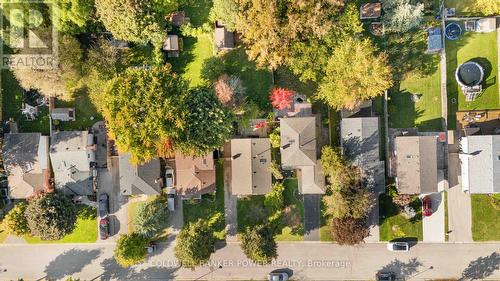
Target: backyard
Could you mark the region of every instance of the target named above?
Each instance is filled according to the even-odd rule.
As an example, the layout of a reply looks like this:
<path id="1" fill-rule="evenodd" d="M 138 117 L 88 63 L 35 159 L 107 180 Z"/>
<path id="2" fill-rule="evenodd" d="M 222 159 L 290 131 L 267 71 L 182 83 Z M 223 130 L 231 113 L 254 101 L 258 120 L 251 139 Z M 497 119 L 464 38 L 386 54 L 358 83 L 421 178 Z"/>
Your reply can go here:
<path id="1" fill-rule="evenodd" d="M 2 120 L 6 122 L 10 118 L 17 121 L 19 130 L 21 132 L 40 132 L 48 136 L 50 128 L 49 125 L 48 106 L 44 106 L 39 114 L 38 118 L 33 121 L 29 121 L 23 116 L 21 112 L 23 100 L 23 90 L 10 70 L 2 70 L 1 75 L 2 99 Z"/>
<path id="2" fill-rule="evenodd" d="M 380 216 L 380 241 L 388 241 L 399 238 L 415 238 L 422 242 L 423 238 L 421 205 L 421 204 L 418 198 L 409 205 L 416 211 L 416 216 L 408 220 L 398 206 L 394 204 L 391 197 L 386 194 L 381 194 L 379 198 L 380 206 L 379 204 Z"/>
<path id="3" fill-rule="evenodd" d="M 87 130 L 98 121 L 102 120 L 102 116 L 98 112 L 96 108 L 90 100 L 86 93 L 80 93 L 71 101 L 56 100 L 56 107 L 74 107 L 76 112 L 75 113 L 75 121 L 60 122 L 59 128 L 62 130 Z"/>
<path id="4" fill-rule="evenodd" d="M 484 14 L 474 11 L 472 5 L 474 1 L 475 0 L 446 0 L 445 5 L 448 8 L 456 8 L 456 15 L 461 16 L 481 16 Z"/>
<path id="5" fill-rule="evenodd" d="M 302 198 L 298 192 L 298 182 L 296 178 L 289 178 L 284 180 L 285 189 L 283 193 L 284 205 L 279 223 L 275 227 L 275 236 L 277 241 L 299 241 L 303 240 L 304 230 L 303 222 L 304 214 L 304 208 Z M 264 195 L 255 195 L 244 199 L 239 199 L 237 204 L 238 220 L 238 233 L 243 233 L 247 226 L 253 226 L 267 222 L 268 218 L 271 214 L 264 204 Z"/>
<path id="6" fill-rule="evenodd" d="M 483 194 L 473 194 L 471 197 L 472 219 L 472 235 L 474 241 L 500 241 L 500 225 L 499 221 L 500 215 L 500 194 L 489 195 Z"/>
<path id="7" fill-rule="evenodd" d="M 456 118 L 455 114 L 457 110 L 471 110 L 492 109 L 500 107 L 499 97 L 498 78 L 498 59 L 497 32 L 483 33 L 479 33 L 467 32 L 456 41 L 446 40 L 447 72 L 447 82 L 449 119 L 448 123 L 450 128 L 455 128 L 456 124 Z M 477 62 L 484 68 L 483 93 L 471 102 L 466 102 L 463 93 L 455 79 L 455 71 L 459 65 L 470 60 Z"/>
<path id="8" fill-rule="evenodd" d="M 208 222 L 213 230 L 216 237 L 221 240 L 225 240 L 225 230 L 224 207 L 224 172 L 223 163 L 217 161 L 216 166 L 216 190 L 215 195 L 211 194 L 203 194 L 201 200 L 196 200 L 196 199 L 184 201 L 183 206 L 184 223 L 187 224 L 191 222 L 195 222 L 201 219 L 204 221 Z"/>
<path id="9" fill-rule="evenodd" d="M 389 127 L 396 128 L 406 128 L 417 127 L 422 131 L 440 131 L 442 126 L 441 117 L 441 106 L 440 77 L 439 60 L 437 57 L 435 61 L 437 69 L 431 75 L 425 76 L 411 76 L 401 81 L 399 85 L 392 89 L 389 94 L 388 100 Z"/>

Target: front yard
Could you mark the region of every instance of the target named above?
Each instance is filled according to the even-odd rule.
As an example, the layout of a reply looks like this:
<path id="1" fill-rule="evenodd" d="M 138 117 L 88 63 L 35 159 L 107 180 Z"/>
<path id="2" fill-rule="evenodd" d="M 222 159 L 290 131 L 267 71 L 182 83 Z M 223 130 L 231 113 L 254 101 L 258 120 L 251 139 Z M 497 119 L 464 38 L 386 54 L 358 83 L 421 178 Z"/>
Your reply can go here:
<path id="1" fill-rule="evenodd" d="M 23 237 L 26 242 L 30 244 L 48 243 L 52 244 L 57 243 L 92 243 L 96 242 L 98 238 L 97 223 L 97 213 L 95 208 L 92 208 L 93 215 L 89 216 L 82 216 L 83 206 L 79 204 L 79 214 L 76 222 L 76 226 L 72 233 L 65 236 L 59 240 L 52 240 L 50 241 L 42 240 L 38 237 L 34 237 L 29 235 L 24 235 Z"/>
<path id="2" fill-rule="evenodd" d="M 446 40 L 447 72 L 448 109 L 449 111 L 448 121 L 450 128 L 455 128 L 456 124 L 456 118 L 455 114 L 457 110 L 470 110 L 495 109 L 500 107 L 498 81 L 498 57 L 497 32 L 481 33 L 467 32 L 455 41 Z M 466 102 L 463 93 L 455 79 L 455 71 L 459 65 L 470 60 L 477 62 L 484 68 L 483 93 L 472 102 Z"/>
<path id="3" fill-rule="evenodd" d="M 303 220 L 304 218 L 304 209 L 302 197 L 298 192 L 298 182 L 296 178 L 289 178 L 284 180 L 285 189 L 283 194 L 284 202 L 284 208 L 279 223 L 275 225 L 274 224 L 276 241 L 299 241 L 303 240 L 304 230 Z M 256 195 L 243 199 L 239 199 L 237 204 L 238 222 L 238 233 L 243 233 L 247 226 L 253 226 L 266 223 L 270 215 L 270 210 L 267 209 L 264 204 L 264 195 Z"/>
<path id="4" fill-rule="evenodd" d="M 388 103 L 389 127 L 394 128 L 404 128 L 417 127 L 422 131 L 440 131 L 442 126 L 441 117 L 441 94 L 440 79 L 439 58 L 435 56 L 434 62 L 436 65 L 436 71 L 430 75 L 421 77 L 419 76 L 410 76 L 405 79 L 397 86 L 389 92 Z"/>
<path id="5" fill-rule="evenodd" d="M 415 238 L 421 241 L 423 240 L 422 219 L 421 204 L 419 199 L 413 201 L 410 205 L 416 212 L 416 216 L 408 220 L 398 206 L 394 204 L 391 197 L 386 194 L 381 194 L 379 198 L 380 222 L 380 241 L 388 241 L 399 238 Z"/>
<path id="6" fill-rule="evenodd" d="M 500 241 L 500 195 L 498 194 L 492 196 L 481 194 L 473 194 L 471 197 L 472 219 L 472 235 L 474 241 Z"/>
<path id="7" fill-rule="evenodd" d="M 216 162 L 216 191 L 215 195 L 209 194 L 203 194 L 201 200 L 187 200 L 183 202 L 183 209 L 184 223 L 186 224 L 191 222 L 195 222 L 201 219 L 209 223 L 214 231 L 216 237 L 221 240 L 225 240 L 225 229 L 224 206 L 224 172 L 223 163 L 219 162 Z"/>

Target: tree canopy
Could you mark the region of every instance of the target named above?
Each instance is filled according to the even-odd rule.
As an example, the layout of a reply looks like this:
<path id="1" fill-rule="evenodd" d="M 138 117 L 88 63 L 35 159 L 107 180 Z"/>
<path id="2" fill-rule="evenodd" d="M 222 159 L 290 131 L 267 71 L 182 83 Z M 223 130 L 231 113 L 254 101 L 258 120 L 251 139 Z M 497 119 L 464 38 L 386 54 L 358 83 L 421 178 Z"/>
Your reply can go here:
<path id="1" fill-rule="evenodd" d="M 333 239 L 340 245 L 354 245 L 363 242 L 365 238 L 369 236 L 369 228 L 364 219 L 345 218 L 341 219 L 335 217 L 332 222 L 331 229 Z"/>
<path id="2" fill-rule="evenodd" d="M 418 3 L 414 5 L 408 0 L 382 0 L 382 6 L 385 13 L 382 19 L 382 21 L 386 30 L 394 32 L 406 32 L 410 30 L 419 26 L 423 19 L 424 9 L 424 3 Z"/>
<path id="3" fill-rule="evenodd" d="M 231 32 L 235 31 L 236 27 L 236 21 L 238 17 L 238 11 L 239 9 L 237 1 L 233 0 L 214 0 L 212 9 L 210 12 L 210 16 L 213 21 L 219 20 L 223 23 L 227 30 Z"/>
<path id="4" fill-rule="evenodd" d="M 376 50 L 371 41 L 364 39 L 358 39 L 349 37 L 335 48 L 327 63 L 324 80 L 320 83 L 319 91 L 317 97 L 333 108 L 338 109 L 353 109 L 363 101 L 374 97 L 380 95 L 392 85 L 392 79 L 391 70 L 387 63 L 387 58 L 385 54 L 377 54 Z"/>
<path id="5" fill-rule="evenodd" d="M 177 10 L 178 6 L 177 0 L 158 1 L 154 0 L 96 0 L 95 3 L 97 14 L 107 30 L 111 32 L 116 39 L 140 43 L 145 43 L 152 42 L 156 47 L 160 45 L 165 35 L 164 27 L 165 23 L 164 15 Z"/>
<path id="6" fill-rule="evenodd" d="M 472 0 L 472 2 L 468 11 L 469 12 L 476 14 L 481 14 L 486 16 L 493 15 L 499 15 L 500 13 L 500 1 L 496 0 Z"/>
<path id="7" fill-rule="evenodd" d="M 27 220 L 31 235 L 38 236 L 43 240 L 55 240 L 60 239 L 64 236 L 72 232 L 75 226 L 77 215 L 76 209 L 72 202 L 63 195 L 55 193 L 43 193 L 29 200 L 28 208 L 26 208 L 25 215 Z"/>
<path id="8" fill-rule="evenodd" d="M 10 233 L 15 235 L 19 235 L 28 234 L 30 230 L 28 226 L 28 223 L 25 215 L 25 211 L 28 205 L 24 202 L 20 202 L 13 207 L 5 216 L 2 222 L 6 231 Z"/>
<path id="9" fill-rule="evenodd" d="M 58 29 L 64 32 L 72 34 L 82 33 L 90 30 L 96 22 L 95 9 L 95 0 L 57 0 L 54 5 L 58 10 L 58 14 L 59 22 L 55 25 Z"/>
<path id="10" fill-rule="evenodd" d="M 232 115 L 230 111 L 222 105 L 211 89 L 203 88 L 196 88 L 190 90 L 182 99 L 183 104 L 182 107 L 186 109 L 183 115 L 183 119 L 185 122 L 185 129 L 182 134 L 180 140 L 177 144 L 179 149 L 186 154 L 200 156 L 217 149 L 220 148 L 229 137 L 232 131 Z"/>
<path id="11" fill-rule="evenodd" d="M 139 205 L 136 211 L 134 219 L 134 228 L 136 232 L 148 238 L 153 238 L 157 235 L 161 233 L 168 225 L 169 212 L 166 207 L 167 203 L 164 197 L 160 196 L 153 200 Z"/>
<path id="12" fill-rule="evenodd" d="M 114 252 L 115 258 L 118 264 L 123 267 L 129 267 L 138 263 L 144 260 L 146 256 L 147 252 L 146 248 L 149 244 L 149 240 L 142 235 L 136 232 L 131 233 L 122 235 L 118 238 Z"/>
<path id="13" fill-rule="evenodd" d="M 277 257 L 277 245 L 274 239 L 272 231 L 268 225 L 258 225 L 253 227 L 247 227 L 245 232 L 241 235 L 241 246 L 246 256 L 253 261 L 261 263 L 269 263 L 273 259 Z"/>
<path id="14" fill-rule="evenodd" d="M 103 115 L 108 122 L 109 134 L 115 141 L 121 151 L 130 151 L 132 162 L 139 163 L 145 162 L 162 153 L 167 154 L 172 151 L 165 152 L 164 147 L 179 138 L 185 123 L 182 118 L 185 114 L 180 100 L 187 88 L 187 83 L 172 71 L 168 64 L 163 67 L 141 68 L 129 68 L 121 75 L 110 82 L 104 93 L 104 100 Z"/>
<path id="15" fill-rule="evenodd" d="M 333 24 L 332 18 L 340 9 L 343 4 L 343 0 L 319 0 L 313 1 L 291 0 L 244 0 L 240 2 L 240 12 L 236 26 L 237 30 L 242 34 L 242 39 L 248 46 L 247 52 L 250 58 L 256 61 L 259 66 L 275 69 L 279 66 L 287 63 L 291 56 L 291 47 L 293 42 L 298 41 L 306 40 L 310 38 L 321 38 L 327 35 L 332 28 Z"/>
<path id="16" fill-rule="evenodd" d="M 177 242 L 174 250 L 176 258 L 177 258 L 183 267 L 191 268 L 201 264 L 209 260 L 210 257 L 214 250 L 215 240 L 213 233 L 207 222 L 200 219 L 194 223 L 190 223 L 182 228 L 182 229 L 177 237 Z"/>

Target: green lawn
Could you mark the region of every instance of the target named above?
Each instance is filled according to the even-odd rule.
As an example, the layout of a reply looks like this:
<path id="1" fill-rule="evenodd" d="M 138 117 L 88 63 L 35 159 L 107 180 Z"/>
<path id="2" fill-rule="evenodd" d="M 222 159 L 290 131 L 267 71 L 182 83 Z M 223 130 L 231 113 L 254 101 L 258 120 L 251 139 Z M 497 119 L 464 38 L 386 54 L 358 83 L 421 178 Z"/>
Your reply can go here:
<path id="1" fill-rule="evenodd" d="M 492 203 L 493 199 L 487 195 L 479 194 L 471 194 L 472 220 L 472 235 L 474 241 L 500 241 L 500 204 L 498 204 L 496 209 Z M 493 195 L 498 197 L 496 200 L 500 202 L 500 195 Z"/>
<path id="2" fill-rule="evenodd" d="M 416 200 L 410 205 L 416 210 L 417 214 L 413 219 L 407 219 L 404 215 L 400 213 L 399 207 L 392 202 L 392 198 L 385 194 L 379 196 L 380 207 L 379 205 L 380 215 L 380 241 L 389 241 L 398 238 L 416 238 L 420 241 L 423 241 L 422 220 L 421 205 L 419 200 Z"/>
<path id="3" fill-rule="evenodd" d="M 29 235 L 24 235 L 23 237 L 27 243 L 31 244 L 48 243 L 93 243 L 97 241 L 98 236 L 97 223 L 97 219 L 95 215 L 94 217 L 90 218 L 84 218 L 78 217 L 76 222 L 76 226 L 73 232 L 65 236 L 61 239 L 48 241 L 46 240 L 42 240 L 38 237 L 34 237 Z M 92 211 L 96 212 L 95 207 Z M 97 213 L 94 214 L 97 215 Z"/>
<path id="4" fill-rule="evenodd" d="M 214 52 L 213 47 L 213 43 L 211 39 L 212 33 L 207 34 L 203 34 L 197 37 L 182 37 L 183 42 L 180 56 L 176 58 L 169 58 L 168 60 L 172 65 L 175 72 L 180 74 L 190 82 L 190 87 L 194 87 L 202 85 L 204 81 L 201 77 L 203 62 L 213 56 Z M 208 21 L 208 16 L 213 2 L 209 0 L 197 0 L 195 1 L 187 1 L 182 8 L 190 19 L 191 24 L 195 27 L 199 27 Z M 181 34 L 178 30 L 174 30 L 173 33 Z"/>
<path id="5" fill-rule="evenodd" d="M 298 182 L 296 178 L 284 179 L 285 190 L 283 195 L 285 207 L 279 224 L 275 226 L 275 236 L 277 241 L 299 241 L 303 240 L 304 230 L 303 222 L 304 214 L 304 208 L 302 198 L 298 192 Z M 238 222 L 238 233 L 243 233 L 246 227 L 266 223 L 269 216 L 271 215 L 269 210 L 264 205 L 264 195 L 256 195 L 243 199 L 239 199 L 237 204 Z"/>
<path id="6" fill-rule="evenodd" d="M 469 110 L 494 109 L 500 107 L 498 81 L 498 63 L 497 40 L 497 32 L 483 33 L 477 33 L 467 32 L 457 41 L 446 40 L 447 72 L 447 81 L 449 120 L 450 128 L 454 128 L 456 124 L 456 119 L 455 112 L 458 110 Z M 466 102 L 463 94 L 455 79 L 455 72 L 457 67 L 461 64 L 470 60 L 475 61 L 482 65 L 485 71 L 485 78 L 483 84 L 483 92 L 474 102 Z"/>
<path id="7" fill-rule="evenodd" d="M 334 240 L 331 233 L 331 222 L 332 220 L 326 215 L 325 211 L 325 207 L 322 199 L 321 201 L 321 215 L 320 220 L 321 224 L 320 231 L 320 241 L 325 241 L 329 242 L 334 241 Z"/>
<path id="8" fill-rule="evenodd" d="M 449 237 L 448 233 L 449 229 L 449 221 L 448 208 L 448 196 L 446 190 L 444 193 L 444 200 L 445 218 L 445 241 L 448 241 Z"/>
<path id="9" fill-rule="evenodd" d="M 48 107 L 43 107 L 37 119 L 33 121 L 28 121 L 21 113 L 23 98 L 23 90 L 10 70 L 2 70 L 1 72 L 2 102 L 2 115 L 3 121 L 9 120 L 11 118 L 18 122 L 18 127 L 20 132 L 39 132 L 48 135 L 50 129 L 49 124 Z"/>
<path id="10" fill-rule="evenodd" d="M 390 91 L 388 99 L 389 127 L 396 128 L 404 128 L 417 127 L 422 131 L 437 131 L 441 130 L 441 102 L 440 81 L 439 60 L 437 57 L 435 60 L 437 70 L 432 74 L 424 77 L 416 76 L 409 77 L 403 80 L 400 84 Z M 413 103 L 412 99 L 413 94 L 419 96 L 419 100 Z"/>
<path id="11" fill-rule="evenodd" d="M 224 207 L 224 172 L 223 163 L 217 161 L 216 166 L 216 191 L 215 195 L 209 194 L 203 194 L 201 200 L 194 200 L 184 201 L 183 206 L 184 223 L 196 222 L 199 218 L 210 223 L 217 238 L 221 240 L 225 240 L 225 230 Z"/>
<path id="12" fill-rule="evenodd" d="M 315 93 L 317 89 L 317 85 L 313 82 L 304 82 L 300 81 L 298 77 L 292 73 L 289 69 L 283 67 L 279 67 L 274 73 L 275 85 L 277 87 L 281 87 L 289 89 L 298 92 L 298 93 L 307 95 L 309 97 Z"/>
<path id="13" fill-rule="evenodd" d="M 474 0 L 446 0 L 444 5 L 448 8 L 456 8 L 456 14 L 459 16 L 481 16 L 484 14 L 476 12 L 472 10 L 471 9 L 472 3 L 473 5 Z M 489 0 L 492 1 L 497 1 L 495 0 Z"/>
<path id="14" fill-rule="evenodd" d="M 7 231 L 4 230 L 2 225 L 1 224 L 1 220 L 0 222 L 0 244 L 2 244 L 4 242 L 8 235 Z"/>
<path id="15" fill-rule="evenodd" d="M 96 108 L 90 100 L 86 93 L 79 94 L 71 101 L 56 100 L 56 107 L 74 107 L 76 112 L 75 115 L 76 120 L 71 122 L 61 122 L 59 126 L 61 130 L 87 130 L 98 121 L 103 120 L 102 116 L 99 114 Z"/>

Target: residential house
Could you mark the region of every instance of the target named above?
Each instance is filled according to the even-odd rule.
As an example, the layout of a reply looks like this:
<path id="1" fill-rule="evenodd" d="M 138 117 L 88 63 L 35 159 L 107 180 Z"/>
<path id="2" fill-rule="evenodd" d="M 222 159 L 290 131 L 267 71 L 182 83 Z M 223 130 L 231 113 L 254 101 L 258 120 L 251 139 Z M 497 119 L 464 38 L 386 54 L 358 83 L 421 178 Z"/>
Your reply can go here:
<path id="1" fill-rule="evenodd" d="M 75 121 L 75 109 L 73 108 L 55 108 L 50 110 L 50 115 L 52 120 L 57 120 L 65 122 L 68 121 Z"/>
<path id="2" fill-rule="evenodd" d="M 361 168 L 364 182 L 367 187 L 378 193 L 383 193 L 385 188 L 385 168 L 384 161 L 380 161 L 381 158 L 380 153 L 379 117 L 356 117 L 354 118 L 345 118 L 341 120 L 341 146 L 344 156 L 348 159 L 355 165 Z"/>
<path id="3" fill-rule="evenodd" d="M 50 158 L 54 174 L 55 188 L 69 195 L 90 195 L 94 194 L 94 188 L 93 184 L 95 168 L 95 146 L 93 142 L 93 134 L 86 131 L 60 131 L 52 134 L 50 148 Z"/>
<path id="4" fill-rule="evenodd" d="M 230 142 L 231 148 L 231 186 L 232 194 L 240 196 L 255 195 L 263 195 L 268 193 L 271 189 L 272 180 L 269 168 L 271 161 L 271 146 L 268 138 L 247 138 L 243 139 L 232 139 Z"/>
<path id="5" fill-rule="evenodd" d="M 394 153 L 396 158 L 396 186 L 400 194 L 424 194 L 438 192 L 438 164 L 437 154 L 438 136 L 397 136 L 395 139 L 395 149 Z"/>
<path id="6" fill-rule="evenodd" d="M 296 93 L 294 93 L 290 107 L 281 110 L 275 109 L 274 108 L 275 116 L 280 117 L 300 117 L 311 116 L 312 114 L 312 104 L 307 101 L 307 97 L 304 95 Z"/>
<path id="7" fill-rule="evenodd" d="M 202 157 L 196 157 L 186 156 L 178 152 L 175 155 L 175 186 L 178 194 L 182 195 L 184 199 L 195 198 L 201 198 L 202 194 L 210 193 L 216 191 L 216 182 L 214 158 L 212 152 Z"/>
<path id="8" fill-rule="evenodd" d="M 229 50 L 234 49 L 235 46 L 234 33 L 227 30 L 225 26 L 219 21 L 216 21 L 215 26 L 215 45 L 218 50 Z"/>
<path id="9" fill-rule="evenodd" d="M 280 118 L 281 152 L 281 160 L 283 168 L 289 170 L 296 170 L 299 181 L 299 191 L 303 194 L 325 194 L 325 178 L 317 156 L 316 117 L 306 117 Z"/>
<path id="10" fill-rule="evenodd" d="M 481 193 L 489 194 L 496 193 L 500 193 L 500 135 L 471 135 L 473 136 L 462 137 L 460 142 L 461 150 L 462 150 L 459 156 L 461 163 L 461 168 L 462 188 L 464 192 L 468 192 L 472 194 Z"/>
<path id="11" fill-rule="evenodd" d="M 49 151 L 47 136 L 42 136 L 41 133 L 10 133 L 4 135 L 2 151 L 4 169 L 7 175 L 8 187 L 8 197 L 12 199 L 24 199 L 29 196 L 34 192 L 43 190 L 46 177 L 48 178 L 50 172 L 48 155 Z"/>
<path id="12" fill-rule="evenodd" d="M 135 165 L 130 162 L 131 155 L 128 153 L 121 153 L 119 156 L 119 167 L 120 191 L 122 195 L 138 195 L 142 194 L 149 195 L 156 195 L 161 193 L 162 186 L 160 161 L 158 158 L 154 158 L 143 164 Z"/>

